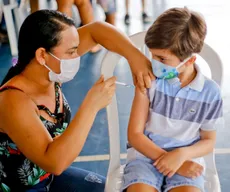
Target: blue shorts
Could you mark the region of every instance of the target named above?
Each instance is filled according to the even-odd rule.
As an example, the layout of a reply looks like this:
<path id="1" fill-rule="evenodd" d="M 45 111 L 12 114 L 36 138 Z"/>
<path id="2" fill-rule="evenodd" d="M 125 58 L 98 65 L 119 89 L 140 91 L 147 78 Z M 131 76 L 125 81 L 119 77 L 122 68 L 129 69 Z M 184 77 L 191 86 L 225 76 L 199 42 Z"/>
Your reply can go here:
<path id="1" fill-rule="evenodd" d="M 124 170 L 123 184 L 122 191 L 126 189 L 133 184 L 141 183 L 149 185 L 153 187 L 160 192 L 167 192 L 172 189 L 175 188 L 182 186 L 193 186 L 200 189 L 202 191 L 200 192 L 204 192 L 204 176 L 202 175 L 194 179 L 181 176 L 177 174 L 170 178 L 166 177 L 157 170 L 153 165 L 153 161 L 145 157 L 138 157 L 138 158 L 129 162 L 126 166 Z"/>

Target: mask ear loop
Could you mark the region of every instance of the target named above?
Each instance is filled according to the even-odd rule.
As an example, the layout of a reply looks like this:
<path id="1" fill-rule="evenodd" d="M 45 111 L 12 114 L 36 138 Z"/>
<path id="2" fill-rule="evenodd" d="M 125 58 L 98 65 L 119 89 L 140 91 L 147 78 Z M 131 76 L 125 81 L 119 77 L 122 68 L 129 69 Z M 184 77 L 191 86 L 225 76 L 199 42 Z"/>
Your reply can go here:
<path id="1" fill-rule="evenodd" d="M 41 64 L 48 69 L 48 70 L 52 72 L 52 71 L 45 63 Z"/>
<path id="2" fill-rule="evenodd" d="M 179 64 L 176 68 L 177 70 L 179 68 L 192 58 L 192 57 L 196 55 L 194 54 L 192 54 L 192 55 Z"/>
<path id="3" fill-rule="evenodd" d="M 60 61 L 60 65 L 61 63 L 61 59 L 60 59 L 54 55 L 50 52 L 48 52 L 50 55 L 59 61 Z M 49 71 L 53 72 L 45 63 L 43 64 Z"/>
<path id="4" fill-rule="evenodd" d="M 60 61 L 62 60 L 60 59 L 54 55 L 50 52 L 47 52 L 56 59 Z"/>

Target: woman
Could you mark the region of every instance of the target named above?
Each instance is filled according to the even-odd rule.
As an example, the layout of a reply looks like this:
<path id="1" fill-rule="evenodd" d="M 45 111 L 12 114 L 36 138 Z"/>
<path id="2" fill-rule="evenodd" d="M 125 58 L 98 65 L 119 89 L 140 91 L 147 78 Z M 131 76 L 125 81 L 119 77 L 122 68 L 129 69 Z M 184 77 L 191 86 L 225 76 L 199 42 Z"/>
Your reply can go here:
<path id="1" fill-rule="evenodd" d="M 70 192 L 74 191 L 83 192 L 96 192 L 103 191 L 105 179 L 99 175 L 75 168 L 69 167 L 73 161 L 79 154 L 85 142 L 96 115 L 98 111 L 109 104 L 115 91 L 115 76 L 105 81 L 102 76 L 89 91 L 72 121 L 70 123 L 70 110 L 67 102 L 61 91 L 61 84 L 70 80 L 75 76 L 79 68 L 80 62 L 80 57 L 98 43 L 110 50 L 122 55 L 128 60 L 134 77 L 134 82 L 138 82 L 143 91 L 150 86 L 151 70 L 148 59 L 141 54 L 139 50 L 135 48 L 125 36 L 115 30 L 112 26 L 102 23 L 95 23 L 87 25 L 77 30 L 74 26 L 74 22 L 69 18 L 59 12 L 48 10 L 42 10 L 31 14 L 24 22 L 21 28 L 19 36 L 19 54 L 18 63 L 13 67 L 9 71 L 2 83 L 0 93 L 0 190 L 5 191 L 18 192 L 23 191 L 32 192 L 42 191 L 61 192 L 66 191 Z"/>

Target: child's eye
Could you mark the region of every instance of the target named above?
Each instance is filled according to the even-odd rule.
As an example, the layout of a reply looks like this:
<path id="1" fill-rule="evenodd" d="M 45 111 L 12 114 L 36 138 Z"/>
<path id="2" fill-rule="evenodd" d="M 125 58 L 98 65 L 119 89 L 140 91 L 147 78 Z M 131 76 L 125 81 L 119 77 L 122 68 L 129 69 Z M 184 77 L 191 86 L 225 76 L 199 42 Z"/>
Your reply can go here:
<path id="1" fill-rule="evenodd" d="M 164 58 L 160 58 L 161 62 L 165 62 L 167 60 Z"/>

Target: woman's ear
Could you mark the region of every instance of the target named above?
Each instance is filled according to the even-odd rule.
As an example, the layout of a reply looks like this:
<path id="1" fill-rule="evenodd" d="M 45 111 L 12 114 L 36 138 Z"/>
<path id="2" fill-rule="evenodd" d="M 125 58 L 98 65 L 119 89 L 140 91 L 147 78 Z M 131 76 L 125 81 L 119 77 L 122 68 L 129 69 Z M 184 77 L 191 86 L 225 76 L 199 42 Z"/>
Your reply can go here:
<path id="1" fill-rule="evenodd" d="M 45 49 L 43 48 L 38 48 L 35 53 L 35 58 L 38 63 L 42 65 L 44 65 L 46 62 L 46 54 L 47 54 Z"/>

